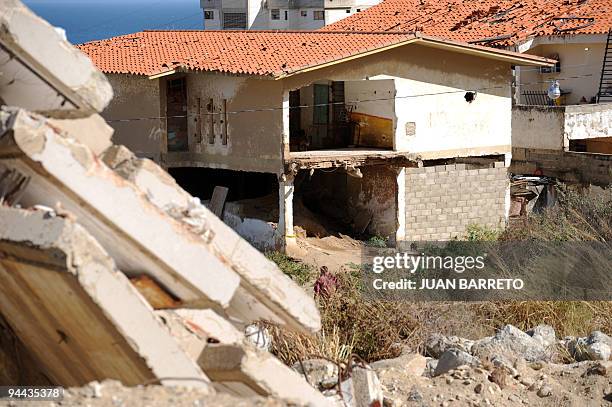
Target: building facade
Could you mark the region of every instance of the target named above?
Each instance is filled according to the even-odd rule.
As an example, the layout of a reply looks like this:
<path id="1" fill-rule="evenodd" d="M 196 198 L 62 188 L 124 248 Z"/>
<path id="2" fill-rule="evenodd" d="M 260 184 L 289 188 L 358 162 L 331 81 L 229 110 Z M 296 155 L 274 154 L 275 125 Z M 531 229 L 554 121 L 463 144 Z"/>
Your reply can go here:
<path id="1" fill-rule="evenodd" d="M 315 30 L 361 11 L 378 3 L 380 0 L 199 0 L 203 11 L 204 29 L 212 30 Z"/>

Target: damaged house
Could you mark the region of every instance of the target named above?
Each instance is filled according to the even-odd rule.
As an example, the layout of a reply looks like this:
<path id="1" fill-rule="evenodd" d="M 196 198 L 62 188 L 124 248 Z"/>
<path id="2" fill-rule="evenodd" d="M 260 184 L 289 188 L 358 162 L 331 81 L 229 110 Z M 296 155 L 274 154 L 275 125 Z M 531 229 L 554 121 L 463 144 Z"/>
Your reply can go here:
<path id="1" fill-rule="evenodd" d="M 407 33 L 147 31 L 84 44 L 79 46 L 107 76 L 116 95 L 103 114 L 115 130 L 114 141 L 152 159 L 168 170 L 183 188 L 217 209 L 221 202 L 223 220 L 259 248 L 285 247 L 299 237 L 343 233 L 358 237 L 383 236 L 392 244 L 408 240 L 444 239 L 463 234 L 467 225 L 474 223 L 500 227 L 506 220 L 509 208 L 512 101 L 512 66 L 546 67 L 554 65 L 554 60 Z"/>
<path id="2" fill-rule="evenodd" d="M 322 31 L 355 32 L 385 31 L 390 32 L 422 32 L 423 34 L 554 59 L 556 65 L 548 67 L 532 67 L 516 66 L 514 70 L 514 91 L 512 121 L 512 173 L 525 177 L 549 177 L 536 183 L 562 182 L 582 186 L 595 185 L 605 187 L 612 184 L 612 65 L 612 0 L 571 0 L 560 2 L 524 0 L 483 1 L 451 0 L 431 2 L 407 0 L 385 1 L 358 14 L 324 27 Z M 558 84 L 558 94 L 551 98 L 548 89 Z M 512 195 L 514 203 L 524 202 L 524 196 Z"/>

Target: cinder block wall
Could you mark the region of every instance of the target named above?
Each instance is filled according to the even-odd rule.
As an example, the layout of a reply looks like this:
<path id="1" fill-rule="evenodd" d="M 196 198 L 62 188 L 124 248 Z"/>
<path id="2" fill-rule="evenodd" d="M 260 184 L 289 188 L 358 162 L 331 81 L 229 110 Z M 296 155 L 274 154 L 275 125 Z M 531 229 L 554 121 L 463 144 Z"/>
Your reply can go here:
<path id="1" fill-rule="evenodd" d="M 406 169 L 406 241 L 445 240 L 464 235 L 467 225 L 474 224 L 492 227 L 503 227 L 505 223 L 506 207 L 506 194 L 509 187 L 509 173 L 503 162 L 496 162 L 488 168 L 469 164 L 461 164 L 443 165 Z"/>

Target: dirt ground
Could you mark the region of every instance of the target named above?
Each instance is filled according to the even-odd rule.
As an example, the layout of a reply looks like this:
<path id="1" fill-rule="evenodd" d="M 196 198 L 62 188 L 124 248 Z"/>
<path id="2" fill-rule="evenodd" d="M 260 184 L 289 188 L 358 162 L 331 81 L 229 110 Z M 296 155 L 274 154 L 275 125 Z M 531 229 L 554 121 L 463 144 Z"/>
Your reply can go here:
<path id="1" fill-rule="evenodd" d="M 335 272 L 339 270 L 344 266 L 352 264 L 362 264 L 361 254 L 364 244 L 362 241 L 357 240 L 345 235 L 329 236 L 321 238 L 309 237 L 298 237 L 296 245 L 287 249 L 290 256 L 303 262 L 314 266 L 318 269 L 322 266 L 327 266 L 330 272 Z"/>
<path id="2" fill-rule="evenodd" d="M 517 378 L 506 376 L 501 386 L 489 379 L 490 371 L 478 368 L 458 369 L 432 379 L 426 377 L 409 375 L 398 369 L 379 370 L 378 372 L 385 394 L 393 401 L 393 406 L 439 406 L 443 407 L 462 406 L 495 406 L 512 407 L 516 406 L 557 407 L 612 407 L 612 373 L 603 374 L 595 368 L 599 362 L 582 362 L 567 365 L 549 364 L 545 363 L 528 365 L 521 367 Z"/>

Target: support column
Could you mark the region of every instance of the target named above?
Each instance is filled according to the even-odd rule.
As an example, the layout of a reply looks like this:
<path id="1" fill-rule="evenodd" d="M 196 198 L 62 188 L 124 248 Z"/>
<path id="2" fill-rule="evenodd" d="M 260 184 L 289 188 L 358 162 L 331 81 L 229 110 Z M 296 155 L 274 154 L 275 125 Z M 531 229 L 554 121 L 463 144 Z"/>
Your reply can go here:
<path id="1" fill-rule="evenodd" d="M 292 178 L 287 179 L 283 175 L 279 180 L 279 218 L 277 232 L 277 246 L 279 250 L 286 251 L 288 245 L 295 241 L 295 238 L 293 222 L 293 206 L 294 186 Z"/>
<path id="2" fill-rule="evenodd" d="M 286 174 L 283 169 L 278 177 L 279 189 L 279 219 L 276 234 L 276 243 L 277 249 L 287 253 L 287 248 L 295 239 L 293 223 L 293 206 L 294 184 L 294 178 L 293 174 Z M 289 158 L 290 134 L 290 112 L 289 91 L 283 91 L 283 97 L 281 146 L 281 155 L 283 163 Z"/>

